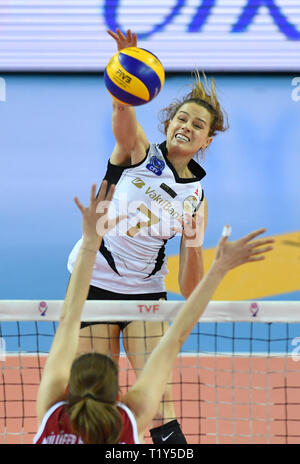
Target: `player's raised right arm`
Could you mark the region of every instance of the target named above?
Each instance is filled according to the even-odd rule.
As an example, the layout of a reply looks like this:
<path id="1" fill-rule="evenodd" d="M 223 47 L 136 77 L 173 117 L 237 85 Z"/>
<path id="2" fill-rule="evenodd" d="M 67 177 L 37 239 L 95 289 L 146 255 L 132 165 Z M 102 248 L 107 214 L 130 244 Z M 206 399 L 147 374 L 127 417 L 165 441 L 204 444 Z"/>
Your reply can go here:
<path id="1" fill-rule="evenodd" d="M 121 165 L 126 165 L 135 164 L 141 161 L 145 156 L 146 150 L 149 145 L 147 138 L 140 124 L 137 122 L 135 108 L 130 106 L 125 105 L 113 98 L 112 128 L 116 143 L 112 154 L 110 160 L 112 164 Z M 137 46 L 137 35 L 128 30 L 125 36 L 118 28 L 115 32 L 108 30 L 108 34 L 116 41 L 118 51 L 132 46 Z"/>

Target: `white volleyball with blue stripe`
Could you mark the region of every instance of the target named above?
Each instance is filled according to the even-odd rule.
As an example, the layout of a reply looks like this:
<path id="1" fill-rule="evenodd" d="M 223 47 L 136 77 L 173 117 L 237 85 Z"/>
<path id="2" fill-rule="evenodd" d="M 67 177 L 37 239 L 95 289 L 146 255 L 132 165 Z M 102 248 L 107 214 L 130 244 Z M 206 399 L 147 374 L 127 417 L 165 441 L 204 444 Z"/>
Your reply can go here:
<path id="1" fill-rule="evenodd" d="M 124 104 L 132 106 L 140 106 L 154 99 L 158 94 L 162 88 L 164 83 L 165 77 L 164 69 L 159 59 L 154 54 L 147 50 L 136 47 L 130 47 L 121 50 L 111 58 L 105 70 L 104 75 L 105 84 L 108 91 L 114 99 Z"/>

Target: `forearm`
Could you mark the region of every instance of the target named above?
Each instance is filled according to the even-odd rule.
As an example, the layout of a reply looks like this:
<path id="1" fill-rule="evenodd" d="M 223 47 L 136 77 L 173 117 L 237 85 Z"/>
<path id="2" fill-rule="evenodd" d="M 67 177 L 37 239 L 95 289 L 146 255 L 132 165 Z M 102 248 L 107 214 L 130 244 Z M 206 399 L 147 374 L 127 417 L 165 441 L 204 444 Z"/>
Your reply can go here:
<path id="1" fill-rule="evenodd" d="M 137 125 L 136 114 L 134 107 L 124 105 L 114 100 L 113 101 L 112 125 L 113 133 L 117 143 L 122 147 L 126 148 L 129 150 L 133 149 L 136 141 L 137 135 L 138 123 Z"/>
<path id="2" fill-rule="evenodd" d="M 219 269 L 217 265 L 213 265 L 201 282 L 196 287 L 189 298 L 184 304 L 174 322 L 154 350 L 148 360 L 145 368 L 132 390 L 134 397 L 142 392 L 146 395 L 146 400 L 141 403 L 134 399 L 132 400 L 130 393 L 128 396 L 129 401 L 128 404 L 136 411 L 138 416 L 142 413 L 141 427 L 145 426 L 155 412 L 173 368 L 174 363 L 182 345 L 185 342 L 193 328 L 205 310 L 214 293 L 226 273 Z M 151 378 L 151 391 L 147 388 L 149 384 Z M 160 375 L 156 374 L 160 371 Z"/>
<path id="3" fill-rule="evenodd" d="M 97 252 L 100 246 L 101 241 L 91 241 L 84 238 L 77 257 L 73 271 L 71 276 L 66 295 L 61 316 L 62 319 L 66 317 L 69 313 L 73 320 L 80 320 L 82 309 L 88 294 L 90 282 L 92 275 L 93 266 L 95 262 Z"/>
<path id="4" fill-rule="evenodd" d="M 203 252 L 202 247 L 187 247 L 185 244 L 185 240 L 183 237 L 181 244 L 180 256 L 179 271 L 179 285 L 182 295 L 187 299 L 196 286 L 201 280 L 203 278 L 204 274 Z"/>
<path id="5" fill-rule="evenodd" d="M 68 287 L 59 323 L 45 368 L 44 373 L 44 377 L 46 384 L 55 379 L 59 381 L 62 385 L 67 382 L 69 375 L 71 366 L 78 349 L 78 343 L 82 310 L 88 293 L 92 271 L 96 256 L 97 250 L 96 243 L 83 240 L 83 242 L 78 254 Z M 50 378 L 48 374 L 50 371 Z"/>
<path id="6" fill-rule="evenodd" d="M 197 321 L 201 317 L 214 294 L 218 286 L 224 277 L 226 272 L 219 267 L 215 262 L 207 273 L 195 288 L 189 297 L 176 320 L 170 330 L 174 331 L 174 334 L 170 334 L 171 337 L 179 338 L 179 343 L 182 344 L 186 340 Z"/>

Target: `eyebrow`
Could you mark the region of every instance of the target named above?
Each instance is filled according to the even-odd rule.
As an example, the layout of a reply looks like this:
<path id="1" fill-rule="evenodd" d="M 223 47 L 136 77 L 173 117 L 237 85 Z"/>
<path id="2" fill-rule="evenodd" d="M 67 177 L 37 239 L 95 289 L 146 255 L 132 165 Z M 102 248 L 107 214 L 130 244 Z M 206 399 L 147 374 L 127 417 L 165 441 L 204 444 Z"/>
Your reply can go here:
<path id="1" fill-rule="evenodd" d="M 206 125 L 207 125 L 207 122 L 204 120 L 198 117 L 196 117 L 194 118 L 202 122 Z M 189 116 L 190 116 L 190 114 L 182 110 L 181 110 L 177 113 L 183 113 Z"/>

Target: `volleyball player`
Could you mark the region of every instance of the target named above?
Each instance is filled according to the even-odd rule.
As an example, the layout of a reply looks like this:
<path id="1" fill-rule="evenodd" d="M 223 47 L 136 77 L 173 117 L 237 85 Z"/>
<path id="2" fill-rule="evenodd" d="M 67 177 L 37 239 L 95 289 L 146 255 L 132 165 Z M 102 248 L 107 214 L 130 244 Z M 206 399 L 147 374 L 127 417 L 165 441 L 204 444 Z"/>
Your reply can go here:
<path id="1" fill-rule="evenodd" d="M 178 280 L 181 293 L 186 299 L 204 276 L 202 245 L 207 216 L 207 206 L 201 182 L 206 173 L 193 158 L 196 154 L 204 152 L 217 133 L 226 129 L 225 119 L 216 94 L 213 81 L 210 89 L 197 77 L 190 93 L 181 100 L 170 104 L 161 114 L 166 140 L 159 144 L 150 144 L 136 117 L 135 109 L 113 100 L 112 127 L 116 142 L 105 177 L 110 184 L 117 184 L 112 206 L 118 211 L 122 202 L 126 201 L 131 225 L 123 236 L 116 235 L 113 231 L 105 236 L 98 253 L 92 275 L 88 299 L 101 300 L 152 300 L 167 299 L 164 279 L 168 271 L 164 245 L 175 235 L 175 229 L 184 212 L 191 223 L 183 229 L 181 242 Z M 124 347 L 137 376 L 144 366 L 145 356 L 134 354 L 145 352 L 144 332 L 147 334 L 146 351 L 150 354 L 168 327 L 168 323 L 147 322 L 146 328 L 139 322 L 106 324 L 86 323 L 82 325 L 79 352 L 91 350 L 113 355 L 118 362 L 120 332 L 123 332 Z M 175 415 L 171 387 L 167 385 L 163 403 L 158 411 L 150 433 L 154 443 L 187 443 Z M 117 44 L 118 50 L 137 45 L 136 35 L 129 30 L 125 36 L 119 29 L 115 32 L 108 31 Z M 79 240 L 69 256 L 68 268 L 71 273 L 81 244 Z"/>
<path id="2" fill-rule="evenodd" d="M 91 444 L 138 443 L 138 435 L 142 434 L 156 413 L 174 364 L 178 352 L 205 309 L 218 285 L 229 270 L 243 264 L 264 259 L 263 254 L 273 248 L 269 245 L 273 240 L 254 239 L 264 232 L 264 228 L 252 233 L 234 242 L 229 242 L 227 232 L 220 239 L 212 266 L 181 308 L 173 323 L 151 354 L 144 368 L 136 382 L 123 397 L 119 399 L 118 370 L 116 365 L 108 356 L 97 353 L 87 353 L 76 358 L 79 339 L 81 314 L 89 289 L 93 266 L 105 231 L 109 231 L 113 225 L 108 222 L 107 212 L 102 208 L 100 214 L 98 208 L 102 201 L 110 202 L 114 192 L 114 185 L 106 195 L 108 182 L 104 181 L 96 198 L 96 185 L 92 187 L 89 207 L 85 209 L 76 197 L 75 201 L 82 214 L 83 220 L 83 238 L 77 257 L 67 291 L 59 323 L 44 370 L 37 397 L 37 413 L 39 429 L 33 441 L 38 444 L 53 444 L 60 443 L 71 444 L 82 443 Z M 104 226 L 97 234 L 96 227 L 100 220 Z M 122 223 L 124 218 L 120 217 L 116 222 Z"/>

